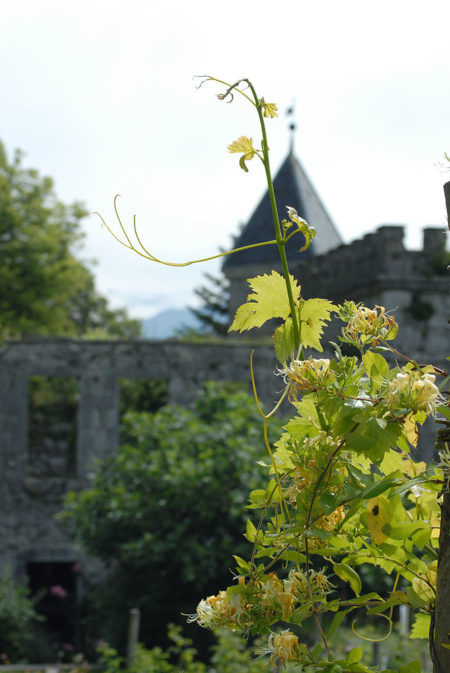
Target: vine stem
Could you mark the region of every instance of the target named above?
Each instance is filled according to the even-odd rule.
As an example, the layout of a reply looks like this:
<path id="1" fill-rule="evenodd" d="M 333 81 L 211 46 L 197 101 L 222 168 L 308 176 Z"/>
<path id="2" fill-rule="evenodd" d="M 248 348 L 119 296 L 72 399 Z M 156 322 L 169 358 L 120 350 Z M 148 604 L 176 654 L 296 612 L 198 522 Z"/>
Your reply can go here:
<path id="1" fill-rule="evenodd" d="M 275 230 L 276 240 L 282 266 L 291 313 L 293 328 L 294 344 L 296 349 L 300 347 L 300 334 L 296 308 L 293 296 L 285 247 L 286 242 L 283 238 L 277 209 L 272 177 L 271 174 L 267 136 L 261 105 L 253 85 L 248 79 L 243 80 L 247 83 L 253 94 L 263 137 L 262 142 L 263 162 L 267 180 L 268 190 L 272 213 Z"/>

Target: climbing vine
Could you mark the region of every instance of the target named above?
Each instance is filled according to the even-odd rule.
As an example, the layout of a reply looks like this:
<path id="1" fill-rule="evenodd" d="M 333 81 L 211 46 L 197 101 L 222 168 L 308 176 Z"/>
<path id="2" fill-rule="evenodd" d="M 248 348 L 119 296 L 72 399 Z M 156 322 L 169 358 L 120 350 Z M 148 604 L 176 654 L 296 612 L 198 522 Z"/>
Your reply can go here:
<path id="1" fill-rule="evenodd" d="M 273 335 L 281 393 L 275 408 L 264 412 L 253 380 L 256 404 L 261 415 L 268 458 L 262 467 L 267 473 L 267 487 L 250 492 L 245 536 L 251 544 L 248 558 L 235 556 L 234 583 L 201 601 L 189 619 L 210 630 L 225 627 L 246 634 L 267 637 L 259 656 L 267 656 L 276 671 L 289 663 L 297 670 L 312 673 L 369 673 L 374 670 L 362 662 L 363 648 L 355 647 L 343 658 L 335 660 L 329 640 L 351 613 L 356 634 L 361 612 L 385 624 L 385 639 L 392 630 L 395 606 L 409 605 L 415 613 L 411 636 L 426 639 L 433 631 L 433 614 L 436 595 L 437 557 L 440 522 L 439 498 L 450 482 L 450 453 L 445 446 L 435 466 L 413 460 L 410 449 L 417 446 L 420 425 L 439 411 L 449 416 L 437 382 L 447 374 L 434 366 L 418 364 L 392 346 L 399 330 L 394 316 L 379 306 L 371 308 L 349 300 L 338 306 L 324 299 L 304 299 L 299 282 L 289 273 L 285 243 L 296 235 L 301 252 L 310 246 L 316 231 L 286 203 L 286 218 L 279 220 L 271 174 L 265 119 L 277 117 L 277 106 L 260 98 L 247 78 L 231 84 L 206 76 L 200 83 L 213 82 L 224 88 L 217 98 L 230 103 L 238 95 L 257 110 L 262 139 L 259 147 L 243 135 L 228 146 L 229 152 L 238 154 L 241 170 L 248 171 L 247 163 L 257 157 L 264 167 L 274 221 L 274 239 L 246 247 L 277 245 L 283 273 L 273 272 L 249 279 L 250 294 L 235 316 L 229 331 L 243 332 L 262 326 L 275 318 L 278 323 Z M 102 217 L 102 222 L 122 244 L 152 261 L 182 267 L 203 260 L 195 260 L 181 264 L 159 260 L 143 244 L 134 222 L 135 243 L 122 223 L 114 203 L 124 240 L 112 231 Z M 367 565 L 378 566 L 390 577 L 391 590 L 386 594 L 373 591 L 364 594 L 360 570 Z M 289 403 L 292 411 L 277 442 L 270 444 L 268 437 L 268 425 L 282 404 Z M 324 329 L 332 318 L 341 321 L 340 343 L 331 343 L 335 356 L 322 358 Z M 305 626 L 313 620 L 318 634 L 318 644 L 309 647 L 302 634 Z M 419 661 L 402 664 L 399 673 L 418 673 Z M 344 598 L 334 588 L 338 581 L 349 586 Z M 351 346 L 357 355 L 344 355 L 341 343 Z"/>

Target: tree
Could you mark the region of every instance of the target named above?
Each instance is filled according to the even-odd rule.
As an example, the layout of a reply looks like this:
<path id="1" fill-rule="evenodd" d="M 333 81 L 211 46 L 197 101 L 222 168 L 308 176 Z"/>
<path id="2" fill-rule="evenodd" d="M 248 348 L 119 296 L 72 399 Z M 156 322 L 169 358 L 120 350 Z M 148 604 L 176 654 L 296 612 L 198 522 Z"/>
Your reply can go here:
<path id="1" fill-rule="evenodd" d="M 198 319 L 201 323 L 203 328 L 201 333 L 222 336 L 227 335 L 228 321 L 228 312 L 229 282 L 222 276 L 214 276 L 205 272 L 206 284 L 194 289 L 194 294 L 203 302 L 199 308 L 191 308 L 189 309 Z"/>
<path id="2" fill-rule="evenodd" d="M 257 488 L 259 471 L 256 461 L 262 457 L 263 442 L 259 416 L 249 395 L 243 392 L 230 392 L 229 386 L 208 383 L 191 408 L 165 407 L 154 413 L 127 413 L 123 430 L 124 442 L 117 454 L 108 458 L 99 466 L 91 489 L 67 495 L 63 517 L 73 524 L 76 535 L 86 550 L 101 559 L 109 566 L 112 575 L 94 600 L 100 610 L 96 636 L 105 637 L 116 646 L 123 647 L 128 609 L 137 606 L 142 614 L 140 638 L 147 644 L 164 643 L 168 621 L 184 621 L 181 613 L 193 613 L 200 593 L 212 591 L 218 578 L 227 583 L 231 576 L 228 570 L 232 551 L 243 554 L 246 544 L 240 532 L 245 519 L 246 489 L 252 485 Z"/>
<path id="3" fill-rule="evenodd" d="M 125 311 L 114 311 L 108 308 L 107 301 L 97 293 L 92 273 L 74 254 L 81 246 L 83 235 L 79 224 L 87 213 L 81 202 L 66 205 L 59 201 L 54 193 L 53 182 L 49 177 L 42 177 L 36 170 L 23 168 L 22 153 L 18 150 L 10 163 L 4 147 L 0 142 L 0 304 L 1 328 L 4 336 L 17 337 L 31 335 L 84 336 L 91 330 L 100 329 L 112 336 L 128 337 L 139 335 L 140 327 L 138 321 L 130 320 Z"/>

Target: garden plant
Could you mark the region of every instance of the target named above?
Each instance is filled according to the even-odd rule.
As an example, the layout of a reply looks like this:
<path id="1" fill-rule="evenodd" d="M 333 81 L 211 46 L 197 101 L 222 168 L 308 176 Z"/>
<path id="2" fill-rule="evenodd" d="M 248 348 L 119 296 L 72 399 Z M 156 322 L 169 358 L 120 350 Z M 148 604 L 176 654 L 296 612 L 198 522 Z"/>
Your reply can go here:
<path id="1" fill-rule="evenodd" d="M 248 78 L 230 84 L 212 77 L 203 77 L 201 85 L 211 81 L 222 88 L 217 98 L 230 103 L 238 96 L 254 107 L 260 123 L 262 143 L 255 147 L 252 138 L 242 136 L 229 145 L 228 150 L 239 155 L 239 167 L 248 172 L 247 163 L 255 158 L 261 161 L 266 176 L 274 223 L 274 239 L 257 245 L 276 245 L 279 251 L 282 273 L 274 271 L 248 280 L 250 291 L 247 300 L 237 311 L 229 330 L 242 333 L 277 319 L 273 337 L 282 394 L 272 410 L 263 410 L 254 384 L 254 397 L 261 416 L 266 452 L 267 487 L 251 491 L 245 535 L 251 546 L 247 557 L 235 556 L 234 582 L 200 601 L 190 620 L 208 629 L 226 628 L 266 639 L 258 654 L 267 658 L 275 671 L 283 668 L 308 673 L 370 673 L 378 669 L 366 664 L 361 646 L 353 647 L 343 655 L 335 655 L 329 639 L 348 621 L 358 635 L 362 618 L 377 621 L 385 627 L 381 640 L 391 635 L 397 606 L 409 605 L 414 612 L 411 637 L 430 639 L 430 652 L 436 672 L 443 673 L 441 652 L 450 646 L 450 642 L 434 642 L 434 622 L 440 526 L 440 500 L 450 487 L 450 450 L 445 444 L 434 466 L 415 461 L 410 453 L 418 441 L 418 428 L 428 416 L 449 415 L 442 391 L 446 373 L 432 365 L 419 364 L 392 346 L 399 330 L 394 316 L 381 306 L 369 307 L 348 300 L 339 306 L 321 298 L 304 299 L 299 282 L 290 274 L 285 251 L 287 241 L 297 236 L 300 252 L 309 248 L 316 232 L 288 203 L 282 220 L 278 215 L 270 167 L 266 120 L 277 116 L 277 106 L 259 97 Z M 112 234 L 124 245 L 152 261 L 179 267 L 204 260 L 194 260 L 182 264 L 160 261 L 144 245 L 134 222 L 135 244 L 121 221 L 115 204 L 122 235 Z M 387 574 L 390 590 L 365 592 L 361 574 L 367 564 L 378 567 Z M 333 316 L 343 322 L 339 342 L 331 344 L 335 356 L 322 358 L 324 329 Z M 277 442 L 270 443 L 267 430 L 276 412 L 288 401 L 292 411 Z M 384 672 L 419 673 L 421 664 L 417 659 Z M 314 643 L 304 635 L 313 623 L 317 634 Z M 336 584 L 348 586 L 346 591 L 335 591 Z"/>

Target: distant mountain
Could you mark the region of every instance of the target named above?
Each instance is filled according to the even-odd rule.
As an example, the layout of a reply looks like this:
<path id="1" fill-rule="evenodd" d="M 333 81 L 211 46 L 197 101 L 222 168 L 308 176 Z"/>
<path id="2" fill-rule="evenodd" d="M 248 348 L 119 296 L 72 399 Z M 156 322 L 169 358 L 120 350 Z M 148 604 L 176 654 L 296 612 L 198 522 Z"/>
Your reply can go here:
<path id="1" fill-rule="evenodd" d="M 195 316 L 187 309 L 168 309 L 158 313 L 152 317 L 142 321 L 142 334 L 144 338 L 157 339 L 164 339 L 176 336 L 176 331 L 183 328 L 199 329 L 201 324 Z"/>

